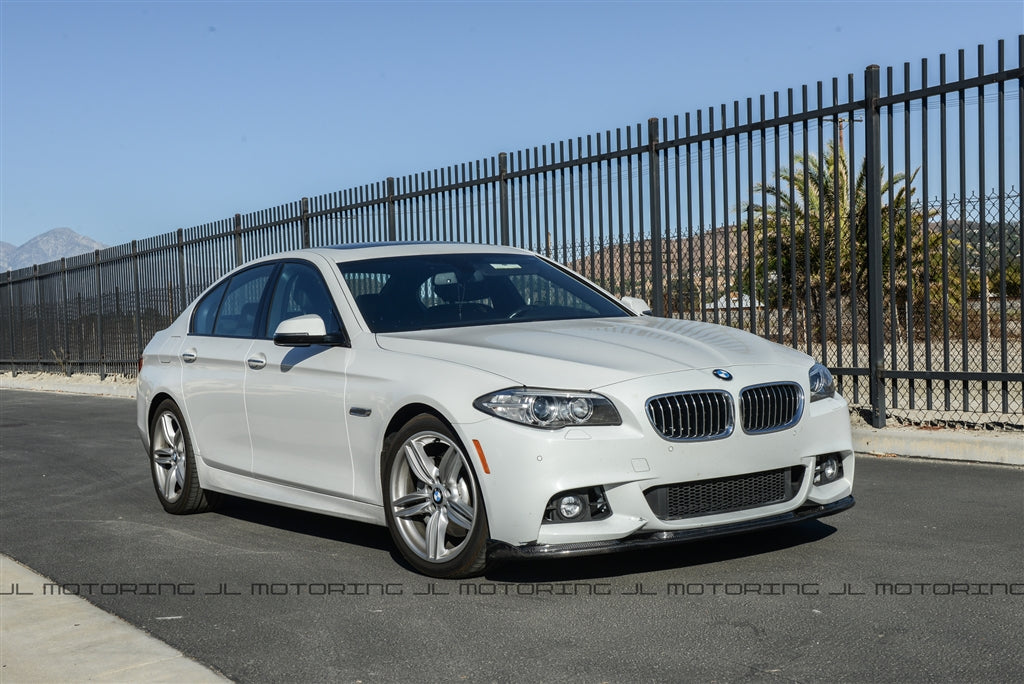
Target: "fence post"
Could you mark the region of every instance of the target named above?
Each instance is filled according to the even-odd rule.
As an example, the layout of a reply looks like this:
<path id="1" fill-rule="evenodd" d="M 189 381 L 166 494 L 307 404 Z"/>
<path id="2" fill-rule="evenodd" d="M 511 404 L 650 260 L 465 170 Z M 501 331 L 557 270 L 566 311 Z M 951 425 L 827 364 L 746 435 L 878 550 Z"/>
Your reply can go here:
<path id="1" fill-rule="evenodd" d="M 311 244 L 309 218 L 308 214 L 309 210 L 309 197 L 302 197 L 300 201 L 300 214 L 301 236 L 301 246 L 305 249 L 310 248 Z"/>
<path id="2" fill-rule="evenodd" d="M 133 240 L 131 244 L 132 250 L 132 259 L 133 267 L 132 272 L 135 303 L 134 309 L 135 319 L 136 345 L 136 357 L 141 357 L 143 349 L 141 322 L 142 315 L 141 304 L 141 290 L 139 264 L 139 257 L 137 241 Z"/>
<path id="3" fill-rule="evenodd" d="M 78 355 L 79 361 L 79 368 L 82 373 L 86 372 L 85 341 L 85 328 L 84 311 L 82 301 L 82 294 L 80 290 L 77 294 L 77 304 L 79 327 L 79 351 Z"/>
<path id="4" fill-rule="evenodd" d="M 389 176 L 386 181 L 386 189 L 387 195 L 386 199 L 387 215 L 388 241 L 393 242 L 397 241 L 397 222 L 395 201 L 394 197 L 395 193 L 395 179 Z"/>
<path id="5" fill-rule="evenodd" d="M 659 120 L 651 117 L 648 122 L 648 144 L 651 230 L 652 253 L 652 300 L 651 304 L 653 315 L 658 316 L 664 316 L 663 281 L 664 277 L 662 233 L 661 226 L 660 169 L 657 146 L 659 141 Z"/>
<path id="6" fill-rule="evenodd" d="M 97 301 L 97 333 L 100 373 L 100 379 L 104 380 L 106 375 L 105 368 L 105 357 L 103 327 L 103 297 L 101 271 L 100 266 L 101 262 L 99 249 L 94 251 Z"/>
<path id="7" fill-rule="evenodd" d="M 62 289 L 63 305 L 64 331 L 64 370 L 67 377 L 72 376 L 70 360 L 70 332 L 68 323 L 69 319 L 69 305 L 68 284 L 66 258 L 61 258 Z"/>
<path id="8" fill-rule="evenodd" d="M 180 227 L 177 231 L 178 245 L 178 264 L 179 286 L 180 293 L 179 298 L 179 313 L 186 307 L 188 302 L 186 290 L 186 275 L 185 260 L 184 237 L 184 231 Z"/>
<path id="9" fill-rule="evenodd" d="M 499 204 L 500 218 L 501 244 L 506 246 L 510 245 L 509 224 L 509 195 L 507 175 L 507 153 L 502 152 L 498 154 L 499 174 Z"/>
<path id="10" fill-rule="evenodd" d="M 36 343 L 37 359 L 37 370 L 41 372 L 43 370 L 42 365 L 42 341 L 41 337 L 42 325 L 42 308 L 41 295 L 39 286 L 38 273 L 39 268 L 38 264 L 33 264 L 33 288 L 35 303 Z"/>
<path id="11" fill-rule="evenodd" d="M 867 234 L 868 321 L 869 341 L 869 391 L 872 415 L 871 421 L 872 427 L 881 428 L 886 426 L 886 405 L 884 379 L 882 282 L 883 278 L 882 259 L 881 174 L 880 112 L 878 102 L 880 95 L 879 66 L 871 65 L 865 71 L 865 153 L 865 179 Z"/>
<path id="12" fill-rule="evenodd" d="M 234 237 L 235 257 L 235 267 L 242 265 L 243 261 L 242 236 L 241 215 L 237 213 L 234 216 L 233 233 Z"/>
<path id="13" fill-rule="evenodd" d="M 10 313 L 9 328 L 11 344 L 11 363 L 12 377 L 17 377 L 17 365 L 15 362 L 16 355 L 15 318 L 14 296 L 13 279 L 13 271 L 7 270 L 7 280 L 10 309 Z"/>

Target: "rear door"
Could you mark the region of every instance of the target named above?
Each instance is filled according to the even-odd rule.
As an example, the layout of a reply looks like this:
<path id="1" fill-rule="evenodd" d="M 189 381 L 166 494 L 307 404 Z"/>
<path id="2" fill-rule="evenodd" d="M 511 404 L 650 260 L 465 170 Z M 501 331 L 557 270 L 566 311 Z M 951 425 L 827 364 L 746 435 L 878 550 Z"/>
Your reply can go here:
<path id="1" fill-rule="evenodd" d="M 267 288 L 278 265 L 270 263 L 255 266 L 237 273 L 206 295 L 196 308 L 189 332 L 181 346 L 183 392 L 194 444 L 205 462 L 214 467 L 248 476 L 252 465 L 252 450 L 244 400 L 245 363 L 261 314 Z"/>

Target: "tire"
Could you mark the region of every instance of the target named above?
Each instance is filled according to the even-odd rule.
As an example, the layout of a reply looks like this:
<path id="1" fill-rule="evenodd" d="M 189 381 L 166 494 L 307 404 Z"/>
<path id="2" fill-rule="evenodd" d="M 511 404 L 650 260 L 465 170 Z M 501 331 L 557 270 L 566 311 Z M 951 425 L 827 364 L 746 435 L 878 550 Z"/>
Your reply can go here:
<path id="1" fill-rule="evenodd" d="M 212 508 L 219 497 L 216 493 L 203 491 L 199 481 L 191 439 L 179 408 L 172 400 L 167 399 L 158 406 L 150 426 L 150 461 L 153 483 L 158 497 L 165 511 L 174 514 L 189 514 L 203 512 Z"/>
<path id="2" fill-rule="evenodd" d="M 472 465 L 465 450 L 450 428 L 432 414 L 421 414 L 408 422 L 387 444 L 384 455 L 382 476 L 386 521 L 394 543 L 405 560 L 421 573 L 437 578 L 462 578 L 480 574 L 485 570 L 488 529 L 485 507 Z"/>

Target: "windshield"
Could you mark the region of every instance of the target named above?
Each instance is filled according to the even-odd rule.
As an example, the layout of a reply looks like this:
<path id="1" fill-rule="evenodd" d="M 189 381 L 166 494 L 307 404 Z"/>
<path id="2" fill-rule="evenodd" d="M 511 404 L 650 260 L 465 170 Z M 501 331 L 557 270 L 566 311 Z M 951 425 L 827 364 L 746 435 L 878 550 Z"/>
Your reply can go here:
<path id="1" fill-rule="evenodd" d="M 373 332 L 380 333 L 516 322 L 630 316 L 619 304 L 562 269 L 532 255 L 455 253 L 395 257 L 343 262 L 337 264 L 363 317 Z"/>

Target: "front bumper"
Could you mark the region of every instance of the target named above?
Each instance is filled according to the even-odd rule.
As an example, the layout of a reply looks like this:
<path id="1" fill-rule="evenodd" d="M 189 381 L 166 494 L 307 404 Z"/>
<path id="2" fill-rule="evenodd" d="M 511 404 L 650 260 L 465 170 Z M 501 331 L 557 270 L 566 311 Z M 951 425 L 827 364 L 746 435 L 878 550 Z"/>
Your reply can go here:
<path id="1" fill-rule="evenodd" d="M 559 544 L 531 544 L 516 546 L 502 542 L 490 541 L 488 551 L 488 559 L 494 561 L 533 558 L 558 558 L 615 553 L 628 550 L 644 550 L 699 540 L 763 530 L 836 514 L 854 507 L 855 498 L 851 495 L 837 501 L 826 504 L 809 504 L 789 512 L 768 517 L 702 528 L 647 533 L 616 540 Z"/>
<path id="2" fill-rule="evenodd" d="M 807 405 L 802 421 L 792 427 L 769 434 L 748 434 L 737 428 L 728 437 L 711 441 L 673 442 L 660 437 L 644 413 L 629 408 L 643 406 L 645 398 L 686 385 L 685 379 L 673 374 L 601 390 L 621 409 L 622 425 L 575 428 L 548 431 L 522 426 L 496 418 L 455 426 L 464 444 L 486 455 L 487 469 L 479 462 L 478 481 L 486 502 L 491 540 L 513 547 L 571 548 L 576 543 L 592 549 L 623 540 L 703 537 L 703 531 L 727 529 L 781 519 L 809 507 L 826 506 L 851 496 L 855 469 L 847 403 L 839 397 Z M 774 498 L 737 506 L 727 505 L 696 515 L 656 511 L 646 494 L 655 489 L 722 480 L 748 475 L 762 475 L 782 469 L 800 469 L 804 475 L 794 495 L 783 500 Z M 546 507 L 556 494 L 601 487 L 612 515 L 601 519 L 551 524 L 541 521 Z M 813 485 L 812 476 L 817 456 L 835 453 L 842 461 L 842 478 L 829 484 Z M 744 380 L 750 385 L 782 374 L 770 369 Z"/>

